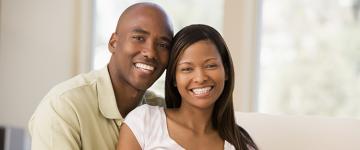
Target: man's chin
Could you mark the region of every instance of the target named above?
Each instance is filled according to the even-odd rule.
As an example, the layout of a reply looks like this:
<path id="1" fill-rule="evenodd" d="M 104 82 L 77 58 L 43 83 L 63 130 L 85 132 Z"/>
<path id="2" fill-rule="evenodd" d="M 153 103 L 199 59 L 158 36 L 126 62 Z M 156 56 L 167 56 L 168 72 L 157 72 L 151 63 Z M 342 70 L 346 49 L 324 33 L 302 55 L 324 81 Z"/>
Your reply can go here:
<path id="1" fill-rule="evenodd" d="M 146 83 L 142 84 L 137 84 L 134 86 L 137 90 L 141 91 L 145 91 L 153 85 L 151 84 Z"/>
<path id="2" fill-rule="evenodd" d="M 131 82 L 133 87 L 141 91 L 145 91 L 153 85 L 153 84 L 157 81 L 155 80 L 159 78 L 153 79 L 155 78 L 144 78 L 138 77 L 137 79 L 139 80 L 132 80 L 132 82 Z"/>

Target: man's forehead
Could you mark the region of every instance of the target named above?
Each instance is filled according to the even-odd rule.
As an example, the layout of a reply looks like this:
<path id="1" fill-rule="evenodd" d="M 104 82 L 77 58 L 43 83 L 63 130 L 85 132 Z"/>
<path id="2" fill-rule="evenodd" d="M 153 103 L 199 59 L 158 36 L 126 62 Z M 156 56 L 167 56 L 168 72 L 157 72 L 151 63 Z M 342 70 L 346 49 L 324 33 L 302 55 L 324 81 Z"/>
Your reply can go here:
<path id="1" fill-rule="evenodd" d="M 132 33 L 139 34 L 149 35 L 152 33 L 144 28 L 138 26 L 133 28 L 132 28 L 130 32 Z M 170 32 L 165 32 L 168 34 L 159 35 L 159 38 L 166 41 L 171 42 L 172 38 L 172 36 Z"/>

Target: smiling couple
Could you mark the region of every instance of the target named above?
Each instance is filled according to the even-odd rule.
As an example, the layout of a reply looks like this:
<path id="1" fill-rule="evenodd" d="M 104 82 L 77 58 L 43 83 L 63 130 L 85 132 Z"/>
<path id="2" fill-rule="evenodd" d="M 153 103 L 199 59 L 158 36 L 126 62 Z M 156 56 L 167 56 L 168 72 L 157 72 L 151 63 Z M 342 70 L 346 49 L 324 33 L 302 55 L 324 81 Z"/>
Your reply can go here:
<path id="1" fill-rule="evenodd" d="M 120 17 L 115 31 L 110 38 L 108 46 L 112 54 L 108 65 L 101 70 L 79 75 L 54 87 L 43 99 L 34 113 L 29 123 L 29 128 L 32 138 L 32 150 L 51 150 L 56 149 L 67 150 L 99 150 L 172 149 L 202 149 L 210 150 L 235 149 L 239 150 L 258 149 L 256 145 L 247 132 L 235 122 L 232 93 L 234 86 L 234 70 L 231 57 L 225 42 L 220 34 L 212 27 L 199 24 L 187 26 L 181 30 L 173 37 L 173 30 L 167 14 L 160 6 L 152 3 L 137 3 L 127 8 Z M 165 100 L 146 90 L 158 79 L 166 68 L 165 95 Z M 147 104 L 160 105 L 161 106 L 153 106 Z M 166 104 L 166 108 L 160 107 Z"/>

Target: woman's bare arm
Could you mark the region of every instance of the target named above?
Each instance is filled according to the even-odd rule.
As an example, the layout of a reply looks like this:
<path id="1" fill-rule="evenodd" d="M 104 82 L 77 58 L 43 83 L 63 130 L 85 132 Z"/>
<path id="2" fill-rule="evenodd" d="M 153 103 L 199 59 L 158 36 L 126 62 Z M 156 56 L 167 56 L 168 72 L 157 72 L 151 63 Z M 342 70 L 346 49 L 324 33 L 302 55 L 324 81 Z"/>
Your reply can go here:
<path id="1" fill-rule="evenodd" d="M 141 150 L 141 147 L 132 131 L 131 130 L 125 123 L 123 123 L 120 128 L 119 137 L 118 145 L 117 146 L 117 150 Z"/>

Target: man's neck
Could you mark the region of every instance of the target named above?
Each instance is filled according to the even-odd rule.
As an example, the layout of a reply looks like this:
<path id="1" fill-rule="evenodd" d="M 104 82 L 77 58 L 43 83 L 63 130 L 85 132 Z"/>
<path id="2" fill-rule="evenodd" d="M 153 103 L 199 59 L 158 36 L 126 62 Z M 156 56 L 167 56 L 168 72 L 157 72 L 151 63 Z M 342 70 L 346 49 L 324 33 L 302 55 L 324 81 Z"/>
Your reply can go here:
<path id="1" fill-rule="evenodd" d="M 144 94 L 144 91 L 135 90 L 132 88 L 128 88 L 119 86 L 119 87 L 114 86 L 114 91 L 118 109 L 122 116 L 122 117 L 126 117 L 127 114 L 135 108 L 136 108 L 141 101 Z"/>
<path id="2" fill-rule="evenodd" d="M 110 71 L 112 70 L 109 67 L 109 72 L 113 88 L 115 96 L 118 109 L 122 117 L 126 117 L 127 114 L 135 108 L 136 108 L 142 99 L 143 95 L 144 95 L 145 91 L 137 89 L 122 80 L 118 78 L 116 78 L 116 73 Z"/>

